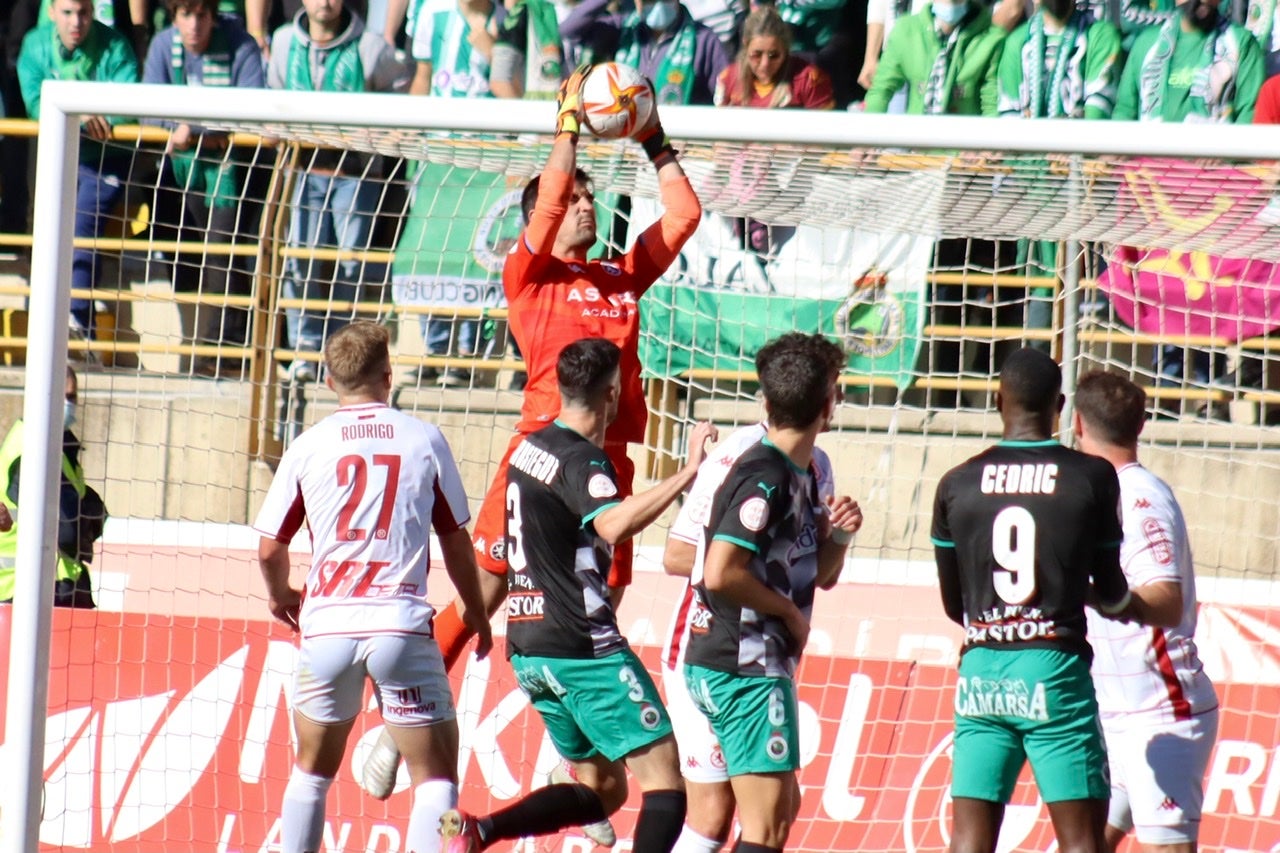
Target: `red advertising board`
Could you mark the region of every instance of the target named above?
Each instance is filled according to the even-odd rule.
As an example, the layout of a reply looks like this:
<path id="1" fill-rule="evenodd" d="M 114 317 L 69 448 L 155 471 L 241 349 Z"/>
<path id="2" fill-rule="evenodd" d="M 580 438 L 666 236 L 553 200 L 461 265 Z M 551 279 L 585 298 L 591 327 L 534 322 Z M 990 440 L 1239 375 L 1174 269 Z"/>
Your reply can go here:
<path id="1" fill-rule="evenodd" d="M 104 586 L 101 611 L 55 611 L 45 754 L 45 793 L 42 847 L 110 853 L 269 853 L 279 849 L 278 809 L 293 761 L 287 700 L 297 641 L 268 619 L 254 553 L 247 548 L 189 547 L 155 541 L 164 532 L 154 525 L 142 532 L 145 545 L 109 541 L 94 567 Z M 802 807 L 788 850 L 942 851 L 948 843 L 951 712 L 958 630 L 944 618 L 930 583 L 931 566 L 868 560 L 845 574 L 856 578 L 819 597 L 800 678 Z M 1197 639 L 1223 704 L 1219 740 L 1208 771 L 1200 850 L 1280 852 L 1280 757 L 1280 607 L 1268 606 L 1270 591 L 1205 578 Z M 542 783 L 557 757 L 500 653 L 454 674 L 462 743 L 462 807 L 477 812 L 499 807 Z M 361 792 L 354 775 L 381 725 L 371 704 L 353 732 L 350 755 L 329 795 L 325 852 L 400 853 L 411 797 L 406 774 L 385 804 Z M 655 672 L 672 602 L 678 600 L 681 581 L 660 575 L 643 553 L 618 620 L 636 649 Z M 1000 852 L 1055 850 L 1046 813 L 1026 772 L 1007 812 Z M 575 831 L 512 848 L 584 853 L 593 845 Z M 9 609 L 0 606 L 0 694 L 7 689 L 7 661 L 28 651 L 9 648 Z M 629 850 L 638 798 L 635 794 L 616 818 L 620 851 Z M 443 572 L 436 572 L 428 597 L 446 602 L 451 594 Z"/>

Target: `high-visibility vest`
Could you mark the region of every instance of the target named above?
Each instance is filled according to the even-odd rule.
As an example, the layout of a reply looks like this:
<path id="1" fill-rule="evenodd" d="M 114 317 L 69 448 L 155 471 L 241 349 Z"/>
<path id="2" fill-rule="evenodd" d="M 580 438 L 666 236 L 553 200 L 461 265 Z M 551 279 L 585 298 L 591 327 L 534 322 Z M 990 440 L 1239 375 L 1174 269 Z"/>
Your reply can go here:
<path id="1" fill-rule="evenodd" d="M 10 472 L 15 461 L 22 455 L 23 423 L 19 418 L 13 425 L 0 448 L 0 499 L 10 511 L 14 521 L 12 528 L 6 532 L 0 532 L 0 601 L 12 600 L 14 593 L 18 529 L 16 505 L 9 498 Z M 62 456 L 62 473 L 76 490 L 78 495 L 83 499 L 87 488 L 82 468 L 72 462 L 65 452 Z M 58 551 L 57 580 L 74 580 L 86 572 L 86 567 L 77 559 L 70 558 Z"/>

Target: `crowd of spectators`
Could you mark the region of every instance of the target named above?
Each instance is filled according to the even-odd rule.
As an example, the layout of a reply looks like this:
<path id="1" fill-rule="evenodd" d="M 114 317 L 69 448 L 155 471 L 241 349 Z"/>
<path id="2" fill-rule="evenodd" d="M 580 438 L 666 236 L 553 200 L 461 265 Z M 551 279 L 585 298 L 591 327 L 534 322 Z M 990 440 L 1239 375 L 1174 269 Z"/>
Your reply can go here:
<path id="1" fill-rule="evenodd" d="M 343 91 L 376 91 L 472 98 L 550 98 L 574 65 L 611 59 L 634 65 L 653 81 L 660 103 L 764 108 L 855 109 L 882 112 L 1103 120 L 1251 122 L 1267 75 L 1280 69 L 1280 9 L 1274 0 L 1249 0 L 1238 24 L 1220 0 L 1122 0 L 1116 13 L 1102 0 L 865 0 L 622 0 L 162 0 L 16 0 L 8 16 L 1 93 L 7 116 L 38 116 L 40 83 L 49 78 Z M 225 154 L 226 138 L 197 127 L 171 123 L 168 147 L 157 171 L 155 229 L 189 242 L 251 231 L 244 207 L 247 167 Z M 369 249 L 382 203 L 371 178 L 405 173 L 405 167 L 367 155 L 319 151 L 300 164 L 287 240 L 292 246 Z M 120 197 L 130 162 L 104 144 L 117 117 L 88 118 L 78 181 L 76 236 L 98 236 Z M 1051 278 L 1058 273 L 1057 246 L 1043 241 L 994 242 L 941 240 L 934 256 L 937 269 L 987 265 Z M 992 293 L 942 286 L 931 294 L 939 322 L 964 322 L 977 305 L 1001 322 L 1048 328 L 1054 291 L 1049 281 L 1008 305 Z M 362 285 L 387 281 L 379 266 L 342 259 L 331 274 L 317 262 L 291 256 L 284 269 L 283 297 L 352 302 Z M 247 295 L 250 270 L 232 257 L 173 258 L 175 290 Z M 26 232 L 28 143 L 12 137 L 3 141 L 1 231 Z M 421 318 L 422 339 L 430 355 L 471 356 L 480 349 L 481 324 L 442 313 Z M 1219 355 L 1168 345 L 1156 353 L 1155 373 L 1166 381 L 1210 383 L 1226 372 Z M 284 344 L 312 352 L 350 313 L 287 310 Z M 197 343 L 245 343 L 244 310 L 204 308 L 194 319 L 191 336 Z M 775 235 L 767 224 L 743 220 L 734 226 L 745 248 L 767 254 Z M 73 285 L 92 288 L 99 268 L 93 251 L 76 251 Z M 470 374 L 425 368 L 418 380 L 463 385 Z M 93 335 L 92 301 L 79 299 L 73 307 L 73 324 Z M 297 381 L 314 380 L 317 359 L 299 359 L 289 370 Z M 943 349 L 933 368 L 958 371 L 960 354 Z M 197 358 L 195 371 L 217 374 L 225 365 Z M 1257 109 L 1259 122 L 1273 111 L 1274 94 Z"/>

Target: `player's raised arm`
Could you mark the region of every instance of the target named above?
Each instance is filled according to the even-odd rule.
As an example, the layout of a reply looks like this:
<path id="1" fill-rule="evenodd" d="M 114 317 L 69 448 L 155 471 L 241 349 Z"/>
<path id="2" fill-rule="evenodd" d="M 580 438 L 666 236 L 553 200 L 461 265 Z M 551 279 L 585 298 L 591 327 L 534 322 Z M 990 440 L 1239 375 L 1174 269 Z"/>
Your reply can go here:
<path id="1" fill-rule="evenodd" d="M 645 126 L 636 132 L 635 137 L 657 170 L 660 197 L 664 210 L 660 219 L 643 232 L 639 240 L 659 271 L 665 271 L 677 257 L 681 248 L 693 235 L 701 219 L 702 209 L 698 198 L 677 159 L 675 150 L 661 123 L 655 98 L 654 107 Z"/>
<path id="2" fill-rule="evenodd" d="M 583 116 L 580 88 L 590 66 L 582 65 L 561 86 L 557 102 L 558 107 L 554 142 L 539 182 L 536 204 L 529 216 L 524 238 L 530 251 L 536 255 L 550 254 L 562 222 L 569 207 L 575 181 L 576 152 Z"/>
<path id="3" fill-rule="evenodd" d="M 644 492 L 633 495 L 599 514 L 591 521 L 598 535 L 611 544 L 616 544 L 633 536 L 655 521 L 671 502 L 691 484 L 706 453 L 707 442 L 717 439 L 716 427 L 708 422 L 699 422 L 690 435 L 690 450 L 688 460 L 680 471 Z"/>

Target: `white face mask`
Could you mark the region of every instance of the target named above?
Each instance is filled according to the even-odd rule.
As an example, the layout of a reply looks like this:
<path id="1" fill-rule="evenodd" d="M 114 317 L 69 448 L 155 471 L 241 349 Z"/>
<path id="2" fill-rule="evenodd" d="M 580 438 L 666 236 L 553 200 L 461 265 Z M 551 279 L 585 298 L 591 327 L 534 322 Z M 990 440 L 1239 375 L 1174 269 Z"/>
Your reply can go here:
<path id="1" fill-rule="evenodd" d="M 76 418 L 76 405 L 73 401 L 67 400 L 64 402 L 63 429 L 70 429 L 75 422 Z"/>
<path id="2" fill-rule="evenodd" d="M 964 17 L 967 11 L 967 3 L 947 4 L 935 3 L 932 7 L 935 18 L 939 21 L 950 26 L 956 26 Z"/>
<path id="3" fill-rule="evenodd" d="M 675 0 L 658 0 L 650 5 L 645 14 L 645 23 L 652 29 L 658 31 L 665 31 L 677 20 L 679 5 Z"/>

